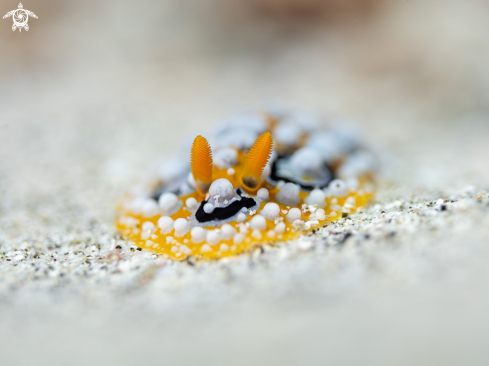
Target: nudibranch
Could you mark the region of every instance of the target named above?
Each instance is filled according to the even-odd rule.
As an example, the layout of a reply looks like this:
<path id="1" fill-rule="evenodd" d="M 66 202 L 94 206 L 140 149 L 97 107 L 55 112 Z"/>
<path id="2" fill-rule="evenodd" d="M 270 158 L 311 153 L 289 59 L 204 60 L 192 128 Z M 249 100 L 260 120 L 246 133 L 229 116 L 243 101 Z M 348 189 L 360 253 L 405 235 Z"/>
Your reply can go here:
<path id="1" fill-rule="evenodd" d="M 320 121 L 314 116 L 304 112 L 274 109 L 260 112 L 243 112 L 229 119 L 209 137 L 197 136 L 191 146 L 187 146 L 184 159 L 166 159 L 157 177 L 134 188 L 123 201 L 117 221 L 117 226 L 124 236 L 142 248 L 180 261 L 189 257 L 212 259 L 225 257 L 248 251 L 264 244 L 273 244 L 292 239 L 354 212 L 367 203 L 373 193 L 373 172 L 376 164 L 374 155 L 351 133 L 340 126 L 320 127 Z"/>

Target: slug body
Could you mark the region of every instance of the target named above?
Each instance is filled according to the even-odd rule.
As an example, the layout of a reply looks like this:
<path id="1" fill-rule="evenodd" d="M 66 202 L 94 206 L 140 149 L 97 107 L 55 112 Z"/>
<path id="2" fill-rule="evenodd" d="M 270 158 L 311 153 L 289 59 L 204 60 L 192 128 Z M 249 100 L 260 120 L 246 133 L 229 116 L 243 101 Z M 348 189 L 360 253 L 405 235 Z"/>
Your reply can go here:
<path id="1" fill-rule="evenodd" d="M 264 113 L 244 112 L 230 119 L 208 139 L 197 135 L 188 156 L 179 159 L 166 161 L 156 181 L 143 183 L 124 199 L 117 222 L 118 227 L 123 235 L 140 247 L 179 260 L 192 256 L 198 258 L 218 258 L 238 254 L 264 244 L 272 244 L 291 239 L 352 213 L 368 202 L 372 195 L 372 175 L 375 165 L 375 158 L 355 137 L 345 132 L 341 127 L 319 128 L 320 122 L 313 116 L 302 112 L 283 110 L 272 110 Z"/>

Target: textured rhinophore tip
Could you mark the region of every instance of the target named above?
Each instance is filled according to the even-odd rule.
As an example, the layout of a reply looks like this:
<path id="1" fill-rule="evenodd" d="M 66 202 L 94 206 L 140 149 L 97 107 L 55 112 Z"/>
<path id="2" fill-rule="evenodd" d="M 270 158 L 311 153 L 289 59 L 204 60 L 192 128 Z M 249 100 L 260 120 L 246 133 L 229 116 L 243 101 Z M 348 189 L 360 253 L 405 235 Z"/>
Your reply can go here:
<path id="1" fill-rule="evenodd" d="M 196 182 L 197 189 L 200 194 L 205 195 L 208 191 L 209 187 L 212 182 L 212 154 L 210 146 L 207 140 L 203 137 L 199 135 L 195 139 L 192 146 L 191 151 L 191 168 L 192 174 Z"/>
<path id="2" fill-rule="evenodd" d="M 273 144 L 273 139 L 270 132 L 266 132 L 259 136 L 251 148 L 244 165 L 241 179 L 245 189 L 251 192 L 258 190 L 261 182 L 261 176 L 264 169 L 271 156 Z"/>

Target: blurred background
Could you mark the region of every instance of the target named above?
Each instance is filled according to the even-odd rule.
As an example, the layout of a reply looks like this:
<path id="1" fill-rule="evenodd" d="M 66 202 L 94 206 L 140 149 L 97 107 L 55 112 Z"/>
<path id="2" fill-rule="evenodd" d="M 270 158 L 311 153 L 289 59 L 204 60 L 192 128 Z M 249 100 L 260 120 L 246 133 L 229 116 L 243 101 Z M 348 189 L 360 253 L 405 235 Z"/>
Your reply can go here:
<path id="1" fill-rule="evenodd" d="M 89 186 L 97 185 L 113 176 L 117 188 L 126 187 L 125 179 L 133 178 L 176 147 L 182 138 L 205 132 L 219 119 L 239 109 L 256 107 L 275 102 L 306 108 L 326 116 L 354 121 L 378 145 L 410 164 L 429 170 L 428 176 L 416 180 L 416 184 L 435 184 L 455 179 L 454 172 L 460 169 L 470 176 L 463 179 L 476 183 L 489 175 L 481 155 L 486 152 L 483 138 L 487 132 L 489 80 L 488 2 L 480 0 L 342 0 L 268 0 L 90 1 L 33 0 L 23 5 L 38 15 L 39 19 L 29 18 L 30 32 L 11 32 L 12 18 L 0 21 L 0 82 L 1 134 L 0 159 L 2 179 L 10 181 L 22 196 L 44 189 L 49 194 L 89 179 L 101 178 Z M 2 1 L 3 13 L 17 8 L 17 1 Z M 472 163 L 457 165 L 463 155 Z M 25 183 L 27 192 L 19 192 Z M 430 147 L 443 138 L 443 143 Z"/>
<path id="2" fill-rule="evenodd" d="M 41 247 L 47 238 L 61 242 L 74 233 L 91 233 L 96 243 L 99 233 L 112 232 L 116 203 L 129 186 L 179 147 L 181 139 L 208 132 L 216 121 L 237 110 L 277 103 L 308 109 L 325 117 L 325 121 L 341 118 L 351 121 L 382 156 L 387 157 L 379 194 L 394 200 L 430 190 L 448 191 L 469 186 L 488 187 L 489 125 L 489 1 L 483 0 L 100 0 L 96 1 L 26 0 L 23 7 L 35 13 L 40 19 L 29 18 L 29 32 L 12 31 L 12 18 L 0 20 L 0 234 L 4 244 L 20 237 Z M 24 282 L 22 302 L 42 306 L 42 297 L 51 291 Z M 1 307 L 15 320 L 25 316 L 7 304 L 13 300 L 5 285 Z M 0 15 L 18 7 L 18 0 L 1 0 Z M 18 322 L 1 339 L 24 337 Z M 33 317 L 36 338 L 44 333 L 43 316 Z M 428 318 L 437 313 L 443 294 L 430 303 Z M 272 317 L 265 321 L 272 328 L 282 321 Z M 68 313 L 61 296 L 53 301 Z M 301 310 L 301 305 L 293 300 L 290 307 Z M 354 320 L 367 328 L 368 319 Z M 255 303 L 257 318 L 264 314 Z M 414 329 L 408 338 L 415 339 L 418 330 Z M 405 293 L 398 298 L 408 301 L 411 297 Z M 12 349 L 23 350 L 20 340 Z M 372 308 L 385 308 L 373 301 Z M 345 308 L 355 308 L 353 299 Z M 344 323 L 332 324 L 340 330 Z"/>

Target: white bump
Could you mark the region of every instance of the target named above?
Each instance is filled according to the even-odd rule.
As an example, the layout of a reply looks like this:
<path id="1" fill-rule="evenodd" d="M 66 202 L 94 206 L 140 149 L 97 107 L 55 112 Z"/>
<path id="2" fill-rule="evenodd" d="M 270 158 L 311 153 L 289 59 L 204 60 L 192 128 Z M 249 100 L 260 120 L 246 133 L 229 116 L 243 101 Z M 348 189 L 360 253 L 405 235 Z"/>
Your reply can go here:
<path id="1" fill-rule="evenodd" d="M 151 222 L 148 221 L 144 222 L 142 226 L 141 237 L 142 240 L 145 240 L 152 236 L 156 229 L 154 224 Z"/>
<path id="2" fill-rule="evenodd" d="M 182 252 L 184 254 L 189 255 L 191 252 L 190 248 L 186 247 L 188 246 L 183 245 L 179 247 L 181 253 Z"/>
<path id="3" fill-rule="evenodd" d="M 276 233 L 274 230 L 271 230 L 267 232 L 267 237 L 272 238 L 274 238 Z"/>
<path id="4" fill-rule="evenodd" d="M 148 247 L 150 247 L 155 243 L 150 240 L 146 240 L 145 244 L 147 248 Z"/>
<path id="5" fill-rule="evenodd" d="M 285 231 L 286 226 L 285 223 L 281 222 L 279 223 L 275 226 L 274 231 L 280 234 L 284 233 Z"/>
<path id="6" fill-rule="evenodd" d="M 279 205 L 273 202 L 268 202 L 263 208 L 260 213 L 263 216 L 267 219 L 272 220 L 280 216 L 280 209 Z"/>
<path id="7" fill-rule="evenodd" d="M 292 223 L 296 220 L 300 219 L 301 217 L 301 210 L 297 208 L 291 208 L 286 216 L 288 221 Z"/>
<path id="8" fill-rule="evenodd" d="M 188 221 L 184 218 L 180 218 L 176 219 L 174 224 L 175 232 L 174 236 L 179 237 L 184 236 L 190 229 Z"/>
<path id="9" fill-rule="evenodd" d="M 262 239 L 262 236 L 260 230 L 253 230 L 252 234 L 250 235 L 254 238 L 259 239 L 257 240 Z"/>
<path id="10" fill-rule="evenodd" d="M 192 212 L 196 210 L 198 206 L 198 204 L 197 200 L 193 197 L 188 197 L 186 201 L 186 205 L 191 212 L 192 210 Z"/>
<path id="11" fill-rule="evenodd" d="M 233 240 L 234 244 L 238 244 L 242 243 L 245 237 L 245 235 L 241 233 L 237 233 L 239 234 L 234 235 Z"/>
<path id="12" fill-rule="evenodd" d="M 210 246 L 206 244 L 202 245 L 202 246 L 200 250 L 202 253 L 206 253 L 211 251 L 212 250 Z"/>
<path id="13" fill-rule="evenodd" d="M 251 219 L 250 224 L 252 229 L 261 230 L 265 230 L 267 227 L 266 218 L 260 215 L 256 215 Z"/>
<path id="14" fill-rule="evenodd" d="M 321 221 L 326 219 L 325 211 L 323 209 L 320 209 L 316 210 L 316 211 L 314 215 L 316 218 L 316 219 Z"/>
<path id="15" fill-rule="evenodd" d="M 207 214 L 211 214 L 214 210 L 215 206 L 211 203 L 209 203 L 209 202 L 205 204 L 203 209 Z"/>
<path id="16" fill-rule="evenodd" d="M 356 205 L 356 201 L 355 197 L 350 196 L 350 197 L 347 198 L 345 202 L 346 203 L 350 205 L 354 206 Z"/>
<path id="17" fill-rule="evenodd" d="M 238 214 L 236 219 L 238 222 L 242 222 L 246 221 L 247 215 L 241 212 L 241 213 Z"/>
<path id="18" fill-rule="evenodd" d="M 285 145 L 294 145 L 298 143 L 299 139 L 302 135 L 302 130 L 297 124 L 293 123 L 283 123 L 274 129 L 274 139 L 278 142 Z"/>
<path id="19" fill-rule="evenodd" d="M 213 197 L 217 195 L 221 198 L 221 202 L 225 199 L 230 199 L 235 196 L 234 189 L 232 184 L 229 180 L 224 178 L 220 178 L 220 179 L 215 180 L 211 185 L 209 189 L 210 196 Z"/>
<path id="20" fill-rule="evenodd" d="M 168 216 L 162 216 L 158 221 L 158 225 L 162 234 L 166 234 L 171 232 L 173 230 L 174 226 L 174 222 L 172 218 Z"/>
<path id="21" fill-rule="evenodd" d="M 220 246 L 220 250 L 221 252 L 225 252 L 228 251 L 229 247 L 227 244 L 221 244 Z"/>
<path id="22" fill-rule="evenodd" d="M 324 208 L 326 205 L 325 198 L 326 200 L 326 194 L 320 189 L 315 188 L 317 189 L 313 189 L 305 200 L 306 203 L 310 205 L 316 205 L 320 208 Z"/>
<path id="23" fill-rule="evenodd" d="M 320 153 L 315 149 L 311 147 L 305 147 L 301 148 L 294 152 L 290 160 L 290 164 L 292 168 L 297 172 L 302 175 L 309 175 L 314 176 L 319 172 L 324 170 L 324 161 Z"/>
<path id="24" fill-rule="evenodd" d="M 299 194 L 300 190 L 299 186 L 293 183 L 286 183 L 280 190 L 277 194 L 276 197 L 277 201 L 278 201 L 284 204 L 293 206 L 297 205 L 300 201 Z"/>
<path id="25" fill-rule="evenodd" d="M 170 192 L 165 192 L 159 197 L 159 201 L 158 201 L 161 211 L 163 215 L 171 215 L 175 213 L 180 208 L 182 204 L 181 202 L 175 194 Z"/>
<path id="26" fill-rule="evenodd" d="M 207 231 L 207 241 L 210 245 L 214 245 L 218 243 L 221 239 L 220 233 L 217 230 Z"/>
<path id="27" fill-rule="evenodd" d="M 176 246 L 172 246 L 171 251 L 174 253 L 178 251 L 178 247 Z"/>
<path id="28" fill-rule="evenodd" d="M 176 240 L 172 237 L 171 236 L 167 236 L 166 239 L 166 243 L 169 244 L 170 244 L 174 241 Z"/>
<path id="29" fill-rule="evenodd" d="M 195 227 L 191 229 L 191 239 L 193 243 L 199 243 L 203 242 L 206 238 L 207 234 L 207 230 L 201 227 Z"/>
<path id="30" fill-rule="evenodd" d="M 337 179 L 336 179 L 332 181 L 331 181 L 327 189 L 327 193 L 332 196 L 339 197 L 343 197 L 347 195 L 348 194 L 348 190 L 345 182 L 341 180 Z"/>
<path id="31" fill-rule="evenodd" d="M 240 223 L 242 224 L 238 224 L 238 228 L 240 232 L 241 233 L 246 234 L 248 232 L 249 228 L 250 225 L 247 223 Z"/>
<path id="32" fill-rule="evenodd" d="M 232 168 L 228 168 L 227 170 L 227 174 L 231 176 L 233 176 L 235 174 L 235 170 Z"/>
<path id="33" fill-rule="evenodd" d="M 269 191 L 265 188 L 260 188 L 257 193 L 257 195 L 260 199 L 264 200 L 268 200 L 269 198 Z"/>
<path id="34" fill-rule="evenodd" d="M 224 240 L 228 240 L 233 238 L 236 233 L 236 230 L 229 224 L 224 224 L 221 228 L 221 233 Z"/>

